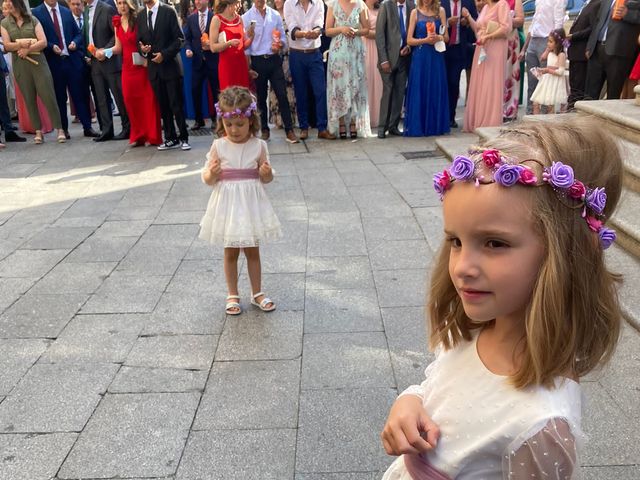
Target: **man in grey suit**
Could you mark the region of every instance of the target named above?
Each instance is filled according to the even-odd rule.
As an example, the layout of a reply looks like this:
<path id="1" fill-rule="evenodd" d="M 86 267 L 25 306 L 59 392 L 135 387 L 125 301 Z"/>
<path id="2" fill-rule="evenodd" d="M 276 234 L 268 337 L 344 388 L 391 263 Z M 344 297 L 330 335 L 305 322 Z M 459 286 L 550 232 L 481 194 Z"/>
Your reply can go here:
<path id="1" fill-rule="evenodd" d="M 101 118 L 101 135 L 93 139 L 96 143 L 111 140 L 123 140 L 129 138 L 130 126 L 122 94 L 121 77 L 121 55 L 112 55 L 112 49 L 115 44 L 115 34 L 112 19 L 116 12 L 109 4 L 100 0 L 85 0 L 84 20 L 83 25 L 85 41 L 85 54 L 89 60 L 91 75 L 96 92 L 98 112 Z M 122 126 L 122 131 L 114 137 L 113 117 L 109 99 L 110 91 L 114 98 L 120 114 Z M 93 45 L 94 49 L 89 50 L 89 45 Z"/>
<path id="2" fill-rule="evenodd" d="M 588 59 L 585 91 L 587 98 L 598 100 L 605 79 L 607 83 L 607 99 L 619 99 L 625 82 L 629 75 L 638 52 L 638 45 L 637 40 L 640 33 L 640 0 L 627 0 L 624 6 L 616 7 L 615 0 L 603 0 L 600 6 L 597 23 L 591 31 L 586 47 L 586 55 Z M 612 19 L 612 12 L 616 16 L 620 20 Z"/>
<path id="3" fill-rule="evenodd" d="M 383 91 L 381 100 L 378 133 L 378 138 L 385 138 L 387 130 L 391 135 L 402 135 L 398 127 L 403 104 L 411 58 L 410 49 L 406 41 L 407 29 L 411 12 L 415 7 L 413 0 L 385 0 L 381 5 L 376 24 L 376 43 L 378 54 L 378 67 L 380 71 L 383 83 Z"/>

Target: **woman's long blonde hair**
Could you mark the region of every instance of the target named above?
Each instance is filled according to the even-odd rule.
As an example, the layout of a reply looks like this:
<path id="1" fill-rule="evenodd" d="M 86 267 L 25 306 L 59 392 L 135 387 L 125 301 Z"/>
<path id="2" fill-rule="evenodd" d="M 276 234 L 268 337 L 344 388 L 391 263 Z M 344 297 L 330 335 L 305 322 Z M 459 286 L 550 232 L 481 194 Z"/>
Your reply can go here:
<path id="1" fill-rule="evenodd" d="M 418 0 L 417 3 L 418 8 L 423 8 L 423 9 L 427 8 L 427 4 L 428 2 L 431 6 L 433 11 L 435 12 L 436 16 L 438 16 L 440 11 L 441 1 L 439 0 Z"/>
<path id="2" fill-rule="evenodd" d="M 597 234 L 590 230 L 578 209 L 574 208 L 547 184 L 538 188 L 522 187 L 531 189 L 533 209 L 530 213 L 545 246 L 545 256 L 526 311 L 525 330 L 520 367 L 509 379 L 516 388 L 538 385 L 552 387 L 557 376 L 583 376 L 611 358 L 619 336 L 621 319 L 616 284 L 621 278 L 607 269 Z M 605 187 L 608 199 L 604 213 L 609 219 L 617 204 L 622 188 L 622 162 L 617 145 L 592 118 L 562 122 L 528 122 L 506 130 L 497 138 L 486 143 L 485 147 L 498 149 L 508 156 L 524 160 L 533 159 L 548 167 L 554 160 L 572 166 L 576 177 L 589 187 Z M 428 303 L 431 348 L 441 345 L 448 350 L 464 340 L 472 340 L 471 331 L 480 327 L 467 317 L 448 272 L 449 243 L 443 243 L 432 274 Z"/>

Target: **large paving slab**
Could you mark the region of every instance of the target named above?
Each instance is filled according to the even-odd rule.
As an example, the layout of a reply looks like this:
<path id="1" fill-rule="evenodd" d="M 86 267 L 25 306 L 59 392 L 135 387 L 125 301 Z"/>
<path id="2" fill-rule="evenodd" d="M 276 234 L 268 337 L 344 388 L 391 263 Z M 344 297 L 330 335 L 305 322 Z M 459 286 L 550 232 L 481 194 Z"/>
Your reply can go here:
<path id="1" fill-rule="evenodd" d="M 262 248 L 262 289 L 277 303 L 277 310 L 266 314 L 249 304 L 251 290 L 244 257 L 239 260 L 239 284 L 243 314 L 234 318 L 223 313 L 226 290 L 222 250 L 197 238 L 199 223 L 212 190 L 200 181 L 200 170 L 212 138 L 208 135 L 193 136 L 191 152 L 159 152 L 153 148 L 128 149 L 125 142 L 95 143 L 82 139 L 78 125 L 72 125 L 72 140 L 64 145 L 9 145 L 3 150 L 0 172 L 0 478 L 15 480 L 177 479 L 376 480 L 394 459 L 385 455 L 378 436 L 397 393 L 421 380 L 433 356 L 428 350 L 425 311 L 428 271 L 443 239 L 440 201 L 432 192 L 432 175 L 447 165 L 431 138 L 396 138 L 325 142 L 312 138 L 304 144 L 287 145 L 280 130 L 272 129 L 271 160 L 277 172 L 275 181 L 265 187 L 283 226 L 283 239 Z M 638 439 L 640 371 L 640 333 L 627 325 L 610 366 L 585 378 L 584 429 L 589 437 L 581 456 L 584 479 L 640 479 Z M 631 262 L 614 250 L 608 261 L 632 282 L 638 277 Z M 444 142 L 455 149 L 477 137 L 455 132 Z M 635 308 L 638 295 L 628 289 L 623 292 L 625 305 Z M 406 152 L 424 152 L 429 157 L 406 159 Z"/>

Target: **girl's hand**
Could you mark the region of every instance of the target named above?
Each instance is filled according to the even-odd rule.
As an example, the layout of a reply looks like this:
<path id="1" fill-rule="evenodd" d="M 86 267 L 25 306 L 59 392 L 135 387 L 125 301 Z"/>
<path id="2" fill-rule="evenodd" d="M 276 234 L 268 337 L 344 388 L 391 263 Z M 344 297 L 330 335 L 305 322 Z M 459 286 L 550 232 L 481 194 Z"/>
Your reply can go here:
<path id="1" fill-rule="evenodd" d="M 215 178 L 219 177 L 222 171 L 220 161 L 218 158 L 213 158 L 207 162 L 207 167 L 209 171 Z"/>
<path id="2" fill-rule="evenodd" d="M 29 49 L 27 48 L 20 48 L 17 52 L 18 56 L 23 59 L 27 57 L 29 53 Z"/>
<path id="3" fill-rule="evenodd" d="M 394 455 L 423 453 L 436 447 L 440 434 L 439 428 L 427 414 L 422 405 L 422 401 L 419 397 L 412 395 L 405 395 L 398 398 L 394 403 L 391 409 L 386 423 L 381 434 L 382 443 L 387 454 Z"/>
<path id="4" fill-rule="evenodd" d="M 231 47 L 237 48 L 240 44 L 242 42 L 238 39 L 232 39 L 227 42 Z"/>
<path id="5" fill-rule="evenodd" d="M 259 170 L 259 174 L 261 181 L 267 183 L 272 180 L 273 176 L 272 175 L 272 169 L 271 165 L 267 162 L 264 162 L 260 165 Z"/>
<path id="6" fill-rule="evenodd" d="M 355 35 L 355 31 L 354 29 L 350 27 L 344 26 L 343 28 L 342 26 L 341 33 L 343 34 L 348 38 L 353 38 Z"/>

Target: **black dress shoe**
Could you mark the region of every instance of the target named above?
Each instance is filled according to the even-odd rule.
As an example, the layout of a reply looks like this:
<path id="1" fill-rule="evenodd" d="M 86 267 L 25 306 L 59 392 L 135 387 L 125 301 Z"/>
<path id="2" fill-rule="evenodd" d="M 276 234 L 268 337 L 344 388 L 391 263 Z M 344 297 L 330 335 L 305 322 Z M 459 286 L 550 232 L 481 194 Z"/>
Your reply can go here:
<path id="1" fill-rule="evenodd" d="M 451 120 L 453 121 L 450 121 L 450 128 L 458 128 L 459 126 L 455 120 Z"/>
<path id="2" fill-rule="evenodd" d="M 69 140 L 71 137 L 68 131 L 69 130 L 64 130 L 65 139 Z"/>
<path id="3" fill-rule="evenodd" d="M 84 130 L 84 137 L 90 137 L 94 138 L 99 136 L 100 134 L 95 131 L 91 128 Z"/>
<path id="4" fill-rule="evenodd" d="M 111 140 L 114 138 L 112 133 L 105 133 L 93 138 L 93 141 L 96 142 L 104 142 L 110 140 Z"/>
<path id="5" fill-rule="evenodd" d="M 117 135 L 113 137 L 113 140 L 122 140 L 129 139 L 130 133 L 129 131 L 123 131 Z"/>
<path id="6" fill-rule="evenodd" d="M 26 138 L 20 136 L 14 131 L 7 130 L 5 134 L 5 141 L 8 142 L 26 142 Z"/>
<path id="7" fill-rule="evenodd" d="M 396 128 L 391 128 L 393 129 L 389 129 L 389 134 L 393 136 L 402 136 L 403 134 L 400 130 Z"/>
<path id="8" fill-rule="evenodd" d="M 377 135 L 378 137 L 378 138 L 382 139 L 386 138 L 386 135 L 384 131 L 383 130 L 379 130 Z"/>

